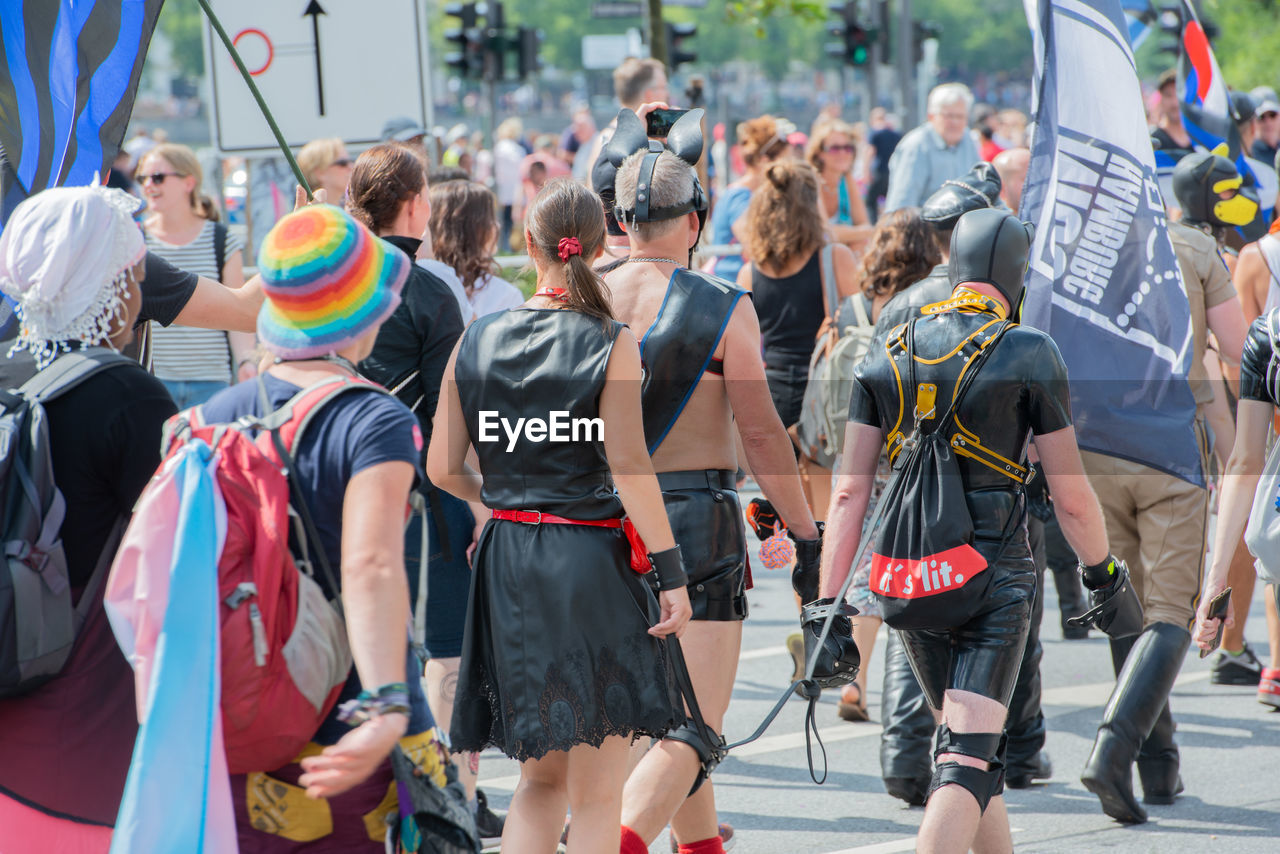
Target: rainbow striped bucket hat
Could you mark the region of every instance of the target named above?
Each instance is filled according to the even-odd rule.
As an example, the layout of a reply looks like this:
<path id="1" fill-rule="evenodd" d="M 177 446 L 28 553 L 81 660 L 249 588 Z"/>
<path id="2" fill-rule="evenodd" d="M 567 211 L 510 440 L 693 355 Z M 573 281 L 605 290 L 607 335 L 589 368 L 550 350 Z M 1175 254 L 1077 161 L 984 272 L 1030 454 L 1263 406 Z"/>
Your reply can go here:
<path id="1" fill-rule="evenodd" d="M 270 230 L 258 253 L 258 268 L 263 279 L 266 298 L 258 317 L 258 335 L 265 346 L 279 357 L 304 359 L 332 353 L 344 348 L 387 319 L 400 302 L 400 294 L 412 266 L 409 257 L 375 235 L 341 208 L 317 203 L 285 216 Z"/>

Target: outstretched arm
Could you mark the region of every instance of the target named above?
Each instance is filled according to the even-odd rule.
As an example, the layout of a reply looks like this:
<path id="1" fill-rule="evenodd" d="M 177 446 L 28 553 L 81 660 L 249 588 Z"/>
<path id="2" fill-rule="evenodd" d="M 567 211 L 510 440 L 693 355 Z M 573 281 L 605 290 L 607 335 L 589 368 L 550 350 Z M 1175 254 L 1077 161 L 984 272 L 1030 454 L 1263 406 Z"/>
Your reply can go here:
<path id="1" fill-rule="evenodd" d="M 883 442 L 880 427 L 850 421 L 847 425 L 840 468 L 827 513 L 827 526 L 821 567 L 820 598 L 835 598 L 849 573 L 860 543 L 862 530 Z"/>
<path id="2" fill-rule="evenodd" d="M 724 365 L 726 389 L 750 468 L 762 490 L 796 537 L 810 540 L 818 538 L 818 531 L 803 493 L 792 445 L 770 397 L 762 360 L 758 319 L 749 300 L 741 299 L 737 304 L 725 335 Z"/>

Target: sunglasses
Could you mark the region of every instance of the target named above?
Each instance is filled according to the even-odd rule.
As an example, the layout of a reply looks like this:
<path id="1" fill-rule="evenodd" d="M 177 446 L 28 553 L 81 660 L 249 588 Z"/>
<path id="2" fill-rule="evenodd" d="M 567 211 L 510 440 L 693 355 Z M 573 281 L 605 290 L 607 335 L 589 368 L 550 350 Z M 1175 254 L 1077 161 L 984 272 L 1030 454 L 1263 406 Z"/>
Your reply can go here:
<path id="1" fill-rule="evenodd" d="M 856 147 L 851 144 L 840 144 L 836 145 L 825 146 L 825 150 L 830 152 L 845 153 L 853 153 L 856 151 Z"/>
<path id="2" fill-rule="evenodd" d="M 145 185 L 149 183 L 158 185 L 163 183 L 167 177 L 183 177 L 180 173 L 170 172 L 159 172 L 155 173 L 137 175 L 138 184 Z"/>
<path id="3" fill-rule="evenodd" d="M 332 162 L 330 166 L 347 167 L 352 166 L 352 159 L 343 157 L 345 158 L 340 158 Z"/>
<path id="4" fill-rule="evenodd" d="M 1260 115 L 1259 118 L 1262 120 L 1267 120 L 1276 118 L 1279 113 L 1270 111 Z"/>

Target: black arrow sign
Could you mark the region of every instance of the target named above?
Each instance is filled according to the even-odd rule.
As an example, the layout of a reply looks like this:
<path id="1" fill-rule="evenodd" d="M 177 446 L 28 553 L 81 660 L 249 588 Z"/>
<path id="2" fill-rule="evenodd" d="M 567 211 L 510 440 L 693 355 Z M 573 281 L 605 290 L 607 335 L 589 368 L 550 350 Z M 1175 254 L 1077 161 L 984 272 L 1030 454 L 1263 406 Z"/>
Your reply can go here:
<path id="1" fill-rule="evenodd" d="M 316 0 L 309 0 L 308 4 L 303 13 L 303 17 L 310 16 L 312 20 L 313 42 L 314 49 L 319 115 L 324 116 L 325 112 L 323 84 L 322 69 L 318 26 L 318 16 L 327 14 Z"/>

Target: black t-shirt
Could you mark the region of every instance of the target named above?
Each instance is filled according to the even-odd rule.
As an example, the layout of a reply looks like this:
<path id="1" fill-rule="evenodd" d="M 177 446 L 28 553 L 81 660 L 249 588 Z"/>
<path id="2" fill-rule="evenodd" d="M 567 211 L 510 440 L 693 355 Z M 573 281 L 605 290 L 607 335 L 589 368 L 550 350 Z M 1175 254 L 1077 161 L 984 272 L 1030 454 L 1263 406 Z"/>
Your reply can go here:
<path id="1" fill-rule="evenodd" d="M 137 323 L 154 320 L 165 326 L 172 324 L 191 298 L 197 286 L 198 275 L 180 269 L 155 254 L 148 252 L 145 259 L 145 278 L 142 284 L 142 301 Z"/>
<path id="2" fill-rule="evenodd" d="M 1240 381 L 1240 398 L 1265 402 L 1279 405 L 1273 392 L 1275 379 L 1269 381 L 1268 377 L 1273 356 L 1273 349 L 1268 331 L 1268 324 L 1276 324 L 1277 308 L 1254 319 L 1248 333 L 1241 358 Z"/>
<path id="3" fill-rule="evenodd" d="M 869 142 L 875 153 L 872 169 L 874 173 L 887 177 L 889 169 L 889 160 L 901 139 L 903 135 L 890 128 L 883 128 L 872 133 L 869 138 Z"/>
<path id="4" fill-rule="evenodd" d="M 464 326 L 458 304 L 449 288 L 443 281 L 415 263 L 403 288 L 401 303 L 379 330 L 372 353 L 358 366 L 364 375 L 389 389 L 398 389 L 397 396 L 417 417 L 424 440 L 428 444 L 445 366 Z M 392 236 L 384 239 L 413 258 L 420 242 L 416 239 Z"/>
<path id="5" fill-rule="evenodd" d="M 54 478 L 67 503 L 62 538 L 73 588 L 87 582 L 117 518 L 129 515 L 142 491 L 160 463 L 161 428 L 165 420 L 178 410 L 162 383 L 138 365 L 130 364 L 106 369 L 46 405 Z"/>

